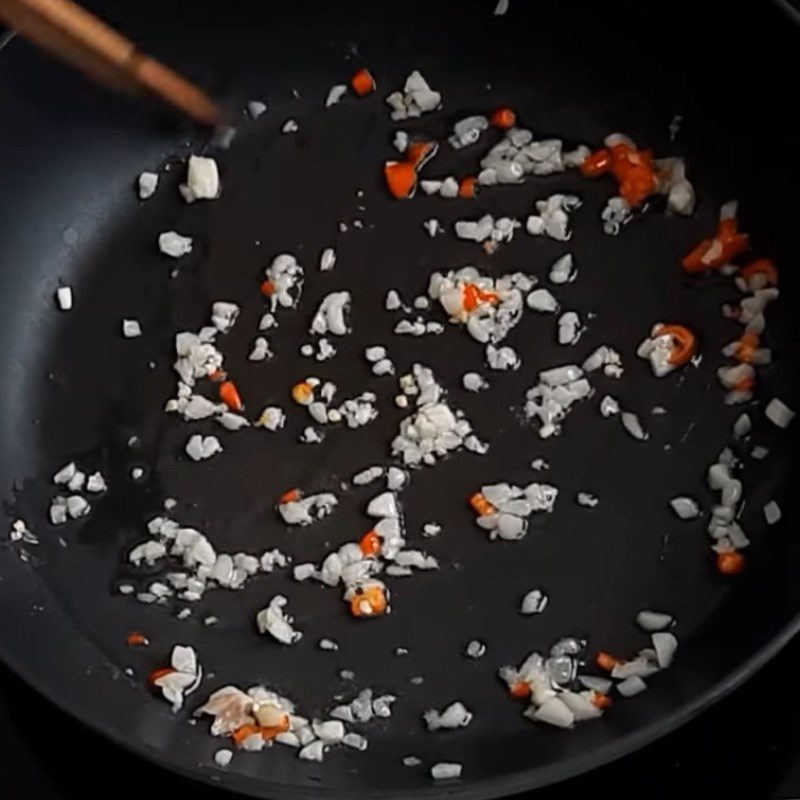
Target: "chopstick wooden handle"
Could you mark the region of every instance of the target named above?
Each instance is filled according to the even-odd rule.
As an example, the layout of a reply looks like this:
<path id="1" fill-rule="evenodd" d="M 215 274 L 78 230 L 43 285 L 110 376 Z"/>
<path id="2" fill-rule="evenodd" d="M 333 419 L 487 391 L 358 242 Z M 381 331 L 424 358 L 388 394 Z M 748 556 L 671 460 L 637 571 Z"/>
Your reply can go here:
<path id="1" fill-rule="evenodd" d="M 90 13 L 70 0 L 0 0 L 0 17 L 23 36 L 50 53 L 80 70 L 92 78 L 115 88 L 137 91 L 144 90 L 160 98 L 203 124 L 216 125 L 223 119 L 220 111 L 201 90 L 172 70 L 155 60 L 137 51 L 133 43 Z"/>

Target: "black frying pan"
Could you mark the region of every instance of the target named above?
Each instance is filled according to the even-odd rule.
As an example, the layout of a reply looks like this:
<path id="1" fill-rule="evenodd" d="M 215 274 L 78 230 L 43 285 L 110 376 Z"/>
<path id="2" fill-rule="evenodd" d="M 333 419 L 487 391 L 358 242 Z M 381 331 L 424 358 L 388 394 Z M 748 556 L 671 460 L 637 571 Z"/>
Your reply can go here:
<path id="1" fill-rule="evenodd" d="M 628 753 L 689 719 L 744 680 L 781 648 L 800 625 L 800 589 L 793 577 L 798 548 L 791 505 L 792 437 L 770 426 L 756 407 L 754 440 L 772 448 L 767 462 L 746 462 L 744 525 L 753 537 L 746 573 L 732 585 L 714 575 L 702 523 L 679 524 L 664 502 L 688 490 L 711 502 L 701 487 L 706 466 L 727 441 L 736 410 L 724 409 L 714 375 L 719 349 L 737 330 L 719 315 L 720 304 L 737 296 L 728 282 L 712 278 L 688 288 L 677 263 L 685 251 L 711 230 L 719 203 L 736 195 L 756 248 L 782 265 L 782 300 L 770 311 L 769 338 L 779 363 L 760 375 L 759 401 L 776 394 L 798 406 L 793 374 L 798 342 L 793 322 L 796 240 L 794 133 L 783 84 L 797 32 L 775 7 L 720 12 L 707 22 L 678 3 L 652 8 L 545 9 L 513 1 L 508 17 L 493 19 L 491 3 L 408 3 L 392 8 L 352 3 L 261 6 L 157 3 L 100 9 L 144 47 L 226 96 L 233 109 L 252 97 L 268 98 L 271 110 L 255 124 L 243 123 L 235 147 L 219 155 L 225 190 L 219 202 L 186 207 L 177 195 L 181 156 L 207 146 L 200 133 L 107 96 L 13 40 L 0 51 L 0 314 L 3 348 L 0 479 L 11 516 L 24 515 L 43 541 L 23 561 L 19 546 L 0 548 L 0 654 L 14 669 L 48 697 L 113 740 L 176 771 L 261 797 L 499 796 L 563 779 Z M 405 498 L 411 531 L 435 517 L 446 530 L 426 546 L 442 560 L 443 571 L 393 583 L 393 615 L 365 626 L 346 618 L 336 593 L 275 575 L 254 581 L 241 593 L 210 593 L 189 622 L 113 594 L 115 582 L 131 576 L 121 557 L 168 495 L 181 499 L 175 516 L 208 531 L 221 547 L 257 550 L 271 544 L 313 560 L 362 531 L 368 490 L 353 491 L 333 517 L 300 534 L 282 529 L 271 506 L 286 486 L 331 487 L 381 458 L 400 415 L 389 405 L 376 423 L 357 432 L 336 431 L 316 450 L 293 443 L 306 418 L 293 408 L 287 436 L 267 438 L 255 430 L 227 437 L 224 458 L 192 466 L 179 454 L 190 429 L 160 412 L 172 389 L 171 340 L 175 330 L 200 327 L 212 300 L 225 296 L 246 308 L 225 349 L 251 407 L 285 398 L 286 385 L 310 371 L 294 349 L 318 298 L 334 288 L 355 292 L 354 335 L 342 345 L 339 358 L 317 370 L 354 392 L 370 380 L 388 400 L 392 389 L 369 378 L 359 351 L 370 340 L 389 342 L 399 366 L 426 361 L 452 387 L 463 370 L 480 366 L 481 351 L 456 328 L 435 340 L 395 342 L 379 300 L 390 285 L 410 296 L 421 292 L 432 269 L 475 263 L 499 273 L 515 267 L 542 276 L 563 246 L 520 236 L 493 258 L 451 236 L 428 240 L 419 223 L 434 214 L 447 222 L 487 210 L 524 217 L 533 200 L 559 189 L 575 190 L 585 199 L 571 244 L 582 273 L 566 291 L 571 305 L 597 314 L 579 350 L 610 340 L 625 350 L 627 381 L 609 387 L 646 420 L 652 439 L 640 446 L 614 425 L 598 423 L 594 400 L 571 413 L 562 438 L 544 443 L 517 419 L 524 391 L 539 368 L 565 360 L 548 320 L 526 318 L 510 339 L 526 358 L 521 372 L 496 376 L 491 394 L 471 397 L 453 387 L 452 399 L 494 445 L 488 457 L 460 455 L 415 476 Z M 423 199 L 400 205 L 386 198 L 378 175 L 392 132 L 381 98 L 416 66 L 445 94 L 445 110 L 415 126 L 441 137 L 462 114 L 507 102 L 536 133 L 597 144 L 607 132 L 621 129 L 660 154 L 684 153 L 701 200 L 694 218 L 679 221 L 651 213 L 611 240 L 600 233 L 596 215 L 613 187 L 571 174 L 484 193 L 474 204 Z M 331 752 L 322 765 L 303 764 L 286 748 L 237 758 L 224 774 L 212 765 L 220 743 L 151 696 L 142 680 L 176 641 L 194 643 L 209 674 L 200 695 L 226 682 L 269 684 L 321 714 L 334 694 L 369 685 L 399 693 L 394 719 L 371 730 L 369 753 Z M 632 618 L 641 607 L 666 608 L 679 619 L 680 658 L 644 695 L 617 705 L 603 720 L 566 732 L 531 726 L 506 697 L 494 671 L 567 634 L 586 635 L 594 649 L 631 653 L 645 643 Z M 528 462 L 545 455 L 563 495 L 556 512 L 519 544 L 488 544 L 462 499 L 482 482 L 531 480 Z M 272 340 L 279 357 L 264 369 L 244 367 L 259 310 L 258 280 L 274 252 L 293 250 L 309 269 L 304 304 Z M 51 472 L 73 457 L 104 469 L 113 490 L 86 521 L 55 532 L 45 522 Z M 701 333 L 704 360 L 699 368 L 657 383 L 631 351 L 654 320 L 679 318 Z M 284 650 L 254 636 L 251 615 L 279 590 L 287 593 L 306 639 Z M 377 74 L 380 96 L 325 112 L 326 89 L 364 62 Z M 438 737 L 424 732 L 419 713 L 459 697 L 473 707 L 477 720 L 461 733 Z M 154 245 L 157 233 L 173 226 L 196 237 L 196 250 L 173 279 Z M 141 207 L 131 188 L 138 171 L 174 162 L 156 197 Z M 550 591 L 550 608 L 534 620 L 517 615 L 518 597 L 536 584 Z M 427 766 L 444 758 L 465 763 L 463 781 L 440 787 L 428 779 Z M 314 267 L 319 249 L 335 240 L 340 254 L 336 272 L 321 276 Z M 76 309 L 62 316 L 51 300 L 60 280 L 75 287 Z M 774 496 L 785 508 L 782 526 L 765 532 L 760 508 Z M 487 640 L 490 653 L 476 664 L 463 660 L 462 646 L 474 636 Z M 146 335 L 131 343 L 118 335 L 122 315 L 139 317 Z M 131 652 L 123 641 L 132 628 L 148 631 L 151 647 Z M 593 490 L 603 502 L 592 512 L 571 502 L 576 491 Z M 677 143 L 669 143 L 668 124 L 677 112 L 686 120 Z M 337 222 L 361 216 L 367 229 L 337 234 Z M 320 635 L 340 640 L 337 656 L 315 649 Z M 290 116 L 300 121 L 300 134 L 282 137 L 278 128 Z M 441 155 L 437 173 L 474 157 Z M 207 609 L 221 618 L 213 630 L 198 623 Z M 417 770 L 401 765 L 409 753 L 425 761 Z M 343 667 L 357 671 L 354 684 L 337 677 Z M 655 403 L 669 408 L 665 418 L 648 417 Z M 134 465 L 146 469 L 144 482 L 129 479 Z"/>

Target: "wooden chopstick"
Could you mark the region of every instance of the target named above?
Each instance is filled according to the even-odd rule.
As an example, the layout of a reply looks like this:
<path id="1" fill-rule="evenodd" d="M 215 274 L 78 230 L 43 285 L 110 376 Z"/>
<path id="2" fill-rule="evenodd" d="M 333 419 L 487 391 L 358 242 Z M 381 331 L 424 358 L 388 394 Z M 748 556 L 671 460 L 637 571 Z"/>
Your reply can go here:
<path id="1" fill-rule="evenodd" d="M 154 95 L 203 124 L 213 126 L 222 122 L 222 113 L 204 92 L 172 70 L 154 59 L 137 51 L 134 44 L 92 14 L 70 0 L 0 0 L 0 18 L 31 42 L 78 69 L 93 79 L 114 88 Z"/>

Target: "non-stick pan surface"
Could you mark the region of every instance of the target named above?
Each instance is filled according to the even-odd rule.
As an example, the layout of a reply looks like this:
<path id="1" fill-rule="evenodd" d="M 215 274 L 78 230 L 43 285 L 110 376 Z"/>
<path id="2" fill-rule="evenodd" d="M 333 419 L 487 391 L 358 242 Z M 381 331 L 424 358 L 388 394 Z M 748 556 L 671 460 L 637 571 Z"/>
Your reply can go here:
<path id="1" fill-rule="evenodd" d="M 737 410 L 724 408 L 714 374 L 720 348 L 737 330 L 721 318 L 720 303 L 737 298 L 729 282 L 713 278 L 688 288 L 678 264 L 684 252 L 712 229 L 719 202 L 737 196 L 757 250 L 782 264 L 782 301 L 771 310 L 768 337 L 779 363 L 760 374 L 759 400 L 778 394 L 795 407 L 795 186 L 791 128 L 777 88 L 796 31 L 771 7 L 706 23 L 675 4 L 652 10 L 542 8 L 514 1 L 507 18 L 493 18 L 491 3 L 405 3 L 401 6 L 305 3 L 270 6 L 154 3 L 102 9 L 145 47 L 213 87 L 236 107 L 249 98 L 267 99 L 270 111 L 255 123 L 242 122 L 234 147 L 219 153 L 224 191 L 219 201 L 187 207 L 179 197 L 180 157 L 207 147 L 199 133 L 104 95 L 12 40 L 0 54 L 0 340 L 3 344 L 0 480 L 11 516 L 27 518 L 42 544 L 0 549 L 0 653 L 17 671 L 54 701 L 121 744 L 178 772 L 262 797 L 498 796 L 562 779 L 624 754 L 688 719 L 736 685 L 780 648 L 800 624 L 800 587 L 792 578 L 798 556 L 791 502 L 792 442 L 753 408 L 753 441 L 771 448 L 770 459 L 746 464 L 743 524 L 753 537 L 746 574 L 732 586 L 713 575 L 703 523 L 680 523 L 665 506 L 669 497 L 689 492 L 711 505 L 702 483 L 706 467 L 727 442 Z M 461 454 L 415 475 L 404 499 L 412 542 L 424 521 L 436 519 L 445 530 L 423 545 L 442 561 L 442 571 L 393 582 L 393 615 L 367 625 L 347 619 L 337 593 L 275 574 L 254 580 L 240 593 L 209 592 L 188 621 L 118 596 L 114 585 L 131 577 L 123 556 L 168 495 L 179 499 L 175 518 L 206 531 L 220 548 L 255 551 L 277 545 L 302 562 L 362 533 L 368 488 L 343 493 L 337 514 L 301 533 L 283 529 L 273 511 L 274 498 L 289 486 L 332 490 L 365 465 L 383 461 L 401 413 L 391 405 L 392 384 L 370 377 L 361 355 L 364 344 L 386 343 L 401 370 L 418 361 L 431 365 L 492 448 L 486 457 Z M 487 211 L 524 217 L 536 199 L 564 188 L 585 198 L 570 244 L 581 273 L 561 301 L 594 316 L 574 358 L 607 341 L 623 348 L 628 373 L 620 384 L 598 379 L 598 393 L 613 392 L 644 419 L 652 437 L 643 445 L 597 417 L 594 401 L 574 410 L 561 437 L 544 443 L 520 419 L 521 397 L 539 369 L 571 359 L 554 341 L 551 321 L 527 316 L 509 339 L 526 361 L 519 373 L 494 375 L 491 393 L 471 396 L 457 388 L 461 373 L 481 366 L 481 349 L 454 327 L 438 338 L 407 342 L 394 337 L 381 300 L 390 286 L 410 297 L 423 291 L 430 271 L 473 263 L 497 275 L 517 268 L 542 277 L 565 246 L 521 235 L 493 257 L 448 235 L 430 241 L 420 223 L 432 215 L 447 223 Z M 445 110 L 411 126 L 441 136 L 463 114 L 507 102 L 536 133 L 595 143 L 619 129 L 661 154 L 685 154 L 701 200 L 689 221 L 650 214 L 613 239 L 601 234 L 597 216 L 612 186 L 565 175 L 486 193 L 473 203 L 420 198 L 402 205 L 387 199 L 378 179 L 394 127 L 380 98 L 417 67 L 444 93 Z M 368 730 L 368 753 L 333 751 L 321 765 L 301 763 L 288 748 L 238 757 L 224 774 L 212 765 L 219 742 L 150 695 L 143 680 L 177 642 L 194 644 L 208 675 L 198 696 L 226 683 L 273 685 L 314 714 L 367 685 L 399 694 L 394 718 Z M 335 379 L 345 395 L 373 387 L 383 400 L 380 419 L 360 431 L 331 430 L 323 446 L 299 446 L 295 440 L 306 419 L 294 408 L 283 436 L 249 431 L 224 437 L 224 457 L 190 465 L 181 450 L 189 433 L 207 429 L 165 417 L 161 407 L 173 389 L 171 342 L 176 330 L 199 328 L 216 298 L 239 302 L 244 314 L 223 347 L 250 409 L 285 400 L 287 386 L 309 373 Z M 643 606 L 674 612 L 682 647 L 675 667 L 653 679 L 651 690 L 595 722 L 567 732 L 532 727 L 506 697 L 494 671 L 567 634 L 589 637 L 590 647 L 626 653 L 645 644 L 632 619 Z M 562 495 L 556 511 L 516 544 L 490 544 L 473 523 L 463 498 L 483 482 L 532 480 L 528 463 L 545 456 Z M 257 287 L 264 267 L 280 251 L 294 251 L 308 271 L 300 312 L 285 315 L 272 343 L 278 357 L 265 366 L 245 362 L 261 308 Z M 112 490 L 85 521 L 55 531 L 45 520 L 54 469 L 74 458 L 107 474 Z M 653 321 L 677 319 L 700 332 L 704 359 L 698 367 L 657 382 L 632 350 Z M 353 336 L 341 342 L 339 358 L 320 366 L 298 357 L 297 347 L 319 298 L 342 287 L 354 293 Z M 252 616 L 275 593 L 287 594 L 304 639 L 283 649 L 254 635 Z M 476 713 L 474 724 L 453 735 L 431 736 L 420 725 L 421 711 L 460 698 Z M 366 63 L 380 84 L 379 96 L 325 111 L 326 90 Z M 175 265 L 157 253 L 156 236 L 171 227 L 195 237 L 195 252 Z M 517 614 L 518 598 L 536 585 L 551 595 L 547 613 L 532 619 Z M 445 787 L 432 784 L 426 770 L 439 759 L 464 762 L 464 779 Z M 162 186 L 143 206 L 131 189 L 138 171 L 161 166 Z M 55 311 L 52 293 L 61 282 L 73 285 L 77 306 L 69 315 Z M 442 154 L 435 172 L 471 170 L 478 155 Z M 760 509 L 773 496 L 785 507 L 783 524 L 765 532 Z M 315 271 L 319 251 L 335 243 L 340 259 L 333 274 Z M 463 659 L 463 646 L 473 637 L 487 641 L 488 655 L 476 663 Z M 145 336 L 130 342 L 119 335 L 122 316 L 140 319 Z M 147 631 L 152 646 L 132 652 L 123 641 L 132 629 Z M 584 489 L 602 498 L 595 510 L 580 508 L 571 498 Z M 670 143 L 668 124 L 677 113 L 685 118 L 677 143 Z M 323 635 L 340 641 L 337 655 L 315 647 Z M 289 117 L 300 123 L 295 136 L 278 132 Z M 423 758 L 418 770 L 401 765 L 406 754 Z M 215 628 L 200 623 L 208 612 L 220 617 Z"/>

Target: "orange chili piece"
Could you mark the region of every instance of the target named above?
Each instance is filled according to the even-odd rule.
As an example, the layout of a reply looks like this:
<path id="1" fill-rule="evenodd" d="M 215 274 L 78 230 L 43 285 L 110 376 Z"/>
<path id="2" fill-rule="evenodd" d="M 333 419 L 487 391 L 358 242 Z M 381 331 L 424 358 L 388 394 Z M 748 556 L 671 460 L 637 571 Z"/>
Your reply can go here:
<path id="1" fill-rule="evenodd" d="M 433 157 L 438 150 L 438 145 L 435 141 L 427 140 L 418 140 L 409 144 L 406 150 L 406 158 L 403 162 L 389 161 L 385 162 L 383 171 L 386 185 L 392 195 L 397 199 L 406 199 L 412 197 L 416 190 L 418 172 L 429 159 Z"/>
<path id="2" fill-rule="evenodd" d="M 258 725 L 248 723 L 236 728 L 231 735 L 231 737 L 237 745 L 241 745 L 246 739 L 255 734 L 261 733 L 261 729 Z"/>
<path id="3" fill-rule="evenodd" d="M 717 569 L 721 574 L 729 576 L 738 574 L 742 572 L 745 566 L 745 558 L 741 553 L 734 551 L 725 551 L 717 554 L 716 563 Z"/>
<path id="4" fill-rule="evenodd" d="M 479 516 L 484 516 L 492 514 L 496 512 L 496 508 L 488 501 L 482 493 L 477 492 L 469 498 L 469 504 Z"/>
<path id="5" fill-rule="evenodd" d="M 685 256 L 682 263 L 684 269 L 689 275 L 711 269 L 717 269 L 723 266 L 747 248 L 749 240 L 749 236 L 738 232 L 738 221 L 734 216 L 720 219 L 717 232 L 713 238 L 704 240 Z"/>
<path id="6" fill-rule="evenodd" d="M 778 271 L 773 261 L 763 258 L 754 260 L 741 269 L 738 274 L 746 280 L 757 274 L 764 275 L 769 285 L 776 286 L 778 282 Z"/>
<path id="7" fill-rule="evenodd" d="M 476 178 L 473 176 L 463 177 L 459 182 L 458 193 L 458 197 L 466 199 L 471 199 L 475 197 L 476 193 Z"/>
<path id="8" fill-rule="evenodd" d="M 620 196 L 632 207 L 638 207 L 644 200 L 655 192 L 657 188 L 657 182 L 656 173 L 652 163 L 652 154 L 648 151 L 640 151 L 632 148 L 625 143 L 615 144 L 611 149 L 611 170 L 619 185 Z"/>
<path id="9" fill-rule="evenodd" d="M 299 500 L 302 496 L 301 491 L 297 488 L 292 488 L 281 495 L 278 502 L 280 505 L 291 502 L 295 502 Z"/>
<path id="10" fill-rule="evenodd" d="M 145 646 L 149 644 L 148 638 L 142 633 L 137 631 L 132 631 L 126 637 L 126 646 Z"/>
<path id="11" fill-rule="evenodd" d="M 587 156 L 580 166 L 581 171 L 585 177 L 595 178 L 605 174 L 609 171 L 611 161 L 611 152 L 606 148 L 602 148 Z"/>
<path id="12" fill-rule="evenodd" d="M 232 410 L 237 412 L 244 409 L 244 405 L 234 383 L 228 379 L 219 384 L 219 396 L 222 402 Z"/>
<path id="13" fill-rule="evenodd" d="M 417 174 L 414 165 L 410 162 L 401 162 L 389 161 L 384 164 L 384 176 L 387 187 L 392 196 L 398 199 L 406 199 L 412 197 L 415 191 L 417 182 Z"/>
<path id="14" fill-rule="evenodd" d="M 755 352 L 759 345 L 759 336 L 754 331 L 746 330 L 741 337 L 737 348 L 734 354 L 734 358 L 741 362 L 748 363 L 752 363 Z"/>
<path id="15" fill-rule="evenodd" d="M 603 710 L 610 708 L 613 704 L 612 699 L 608 695 L 598 692 L 594 692 L 590 701 L 596 708 Z"/>
<path id="16" fill-rule="evenodd" d="M 165 667 L 154 670 L 150 673 L 147 680 L 151 685 L 155 685 L 156 681 L 176 671 L 173 667 Z"/>
<path id="17" fill-rule="evenodd" d="M 438 149 L 438 143 L 428 140 L 419 140 L 410 143 L 406 149 L 405 153 L 406 157 L 406 162 L 410 163 L 415 170 L 419 171 L 436 153 Z"/>
<path id="18" fill-rule="evenodd" d="M 366 556 L 375 556 L 380 552 L 381 546 L 381 541 L 380 537 L 374 529 L 364 534 L 359 541 L 359 546 L 362 552 Z"/>
<path id="19" fill-rule="evenodd" d="M 279 725 L 261 727 L 260 731 L 263 739 L 267 741 L 271 740 L 281 733 L 285 732 L 289 729 L 290 721 L 287 714 Z"/>
<path id="20" fill-rule="evenodd" d="M 747 392 L 752 391 L 755 385 L 755 379 L 752 377 L 744 378 L 734 385 L 733 390 L 739 392 Z"/>
<path id="21" fill-rule="evenodd" d="M 614 667 L 622 663 L 618 658 L 604 651 L 599 651 L 596 656 L 596 664 L 602 669 L 609 672 L 613 670 Z"/>
<path id="22" fill-rule="evenodd" d="M 530 697 L 532 691 L 530 686 L 527 682 L 519 681 L 509 687 L 509 692 L 513 698 L 524 699 Z"/>
<path id="23" fill-rule="evenodd" d="M 215 369 L 210 373 L 208 374 L 208 378 L 213 382 L 218 383 L 227 379 L 227 373 L 219 369 Z"/>
<path id="24" fill-rule="evenodd" d="M 511 108 L 505 107 L 499 107 L 492 112 L 490 116 L 490 121 L 491 125 L 500 130 L 506 131 L 514 127 L 516 123 L 516 114 Z"/>
<path id="25" fill-rule="evenodd" d="M 353 616 L 358 618 L 365 617 L 378 616 L 384 614 L 388 607 L 388 603 L 385 593 L 381 587 L 377 586 L 369 586 L 365 589 L 357 590 L 350 602 L 350 611 Z M 365 603 L 369 606 L 369 610 L 363 609 L 361 605 Z"/>
<path id="26" fill-rule="evenodd" d="M 673 339 L 675 345 L 671 350 L 667 360 L 671 364 L 678 366 L 688 363 L 696 351 L 696 339 L 693 333 L 689 329 L 684 326 L 672 324 L 660 326 L 657 332 L 657 336 L 670 335 Z"/>
<path id="27" fill-rule="evenodd" d="M 313 387 L 306 380 L 292 386 L 291 395 L 295 402 L 301 405 L 308 405 L 312 402 L 313 396 Z"/>
<path id="28" fill-rule="evenodd" d="M 365 68 L 361 68 L 354 73 L 350 79 L 350 85 L 355 94 L 361 97 L 367 96 L 376 90 L 376 83 L 370 72 Z"/>
<path id="29" fill-rule="evenodd" d="M 476 284 L 468 283 L 463 287 L 463 305 L 466 311 L 471 312 L 482 302 L 487 302 L 494 305 L 499 302 L 499 296 L 493 292 L 485 292 L 479 288 Z"/>
<path id="30" fill-rule="evenodd" d="M 618 142 L 608 148 L 603 148 L 591 154 L 586 158 L 581 166 L 582 173 L 588 177 L 597 177 L 610 171 L 618 183 L 620 196 L 633 208 L 640 206 L 644 200 L 655 192 L 658 186 L 657 173 L 652 161 L 652 153 L 647 150 L 639 150 L 624 142 Z"/>
<path id="31" fill-rule="evenodd" d="M 266 297 L 270 297 L 275 293 L 276 289 L 275 285 L 270 279 L 266 279 L 266 280 L 262 282 L 260 289 L 262 294 Z"/>

